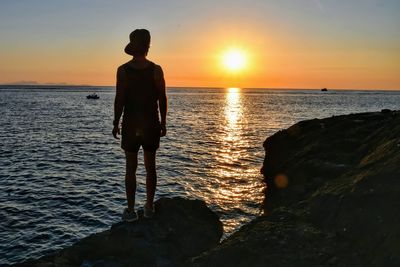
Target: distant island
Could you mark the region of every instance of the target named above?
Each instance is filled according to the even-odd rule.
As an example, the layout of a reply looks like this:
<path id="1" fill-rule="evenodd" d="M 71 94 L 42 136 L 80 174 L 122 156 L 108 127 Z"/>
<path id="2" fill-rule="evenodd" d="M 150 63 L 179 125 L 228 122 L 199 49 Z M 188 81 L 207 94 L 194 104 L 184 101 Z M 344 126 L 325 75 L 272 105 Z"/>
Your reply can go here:
<path id="1" fill-rule="evenodd" d="M 80 86 L 83 87 L 93 87 L 93 85 L 85 84 L 78 84 L 60 83 L 46 83 L 28 82 L 19 82 L 15 83 L 4 83 L 0 84 L 1 87 L 7 86 L 18 87 L 24 86 L 25 87 L 35 87 L 43 86 L 45 87 L 52 86 L 67 87 L 65 86 L 74 87 Z"/>

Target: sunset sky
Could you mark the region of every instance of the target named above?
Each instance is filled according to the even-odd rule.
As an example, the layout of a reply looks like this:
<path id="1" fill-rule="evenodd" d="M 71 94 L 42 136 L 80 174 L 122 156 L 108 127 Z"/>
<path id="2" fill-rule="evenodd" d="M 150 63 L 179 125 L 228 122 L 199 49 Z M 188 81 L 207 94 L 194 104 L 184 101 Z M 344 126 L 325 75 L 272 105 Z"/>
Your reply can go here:
<path id="1" fill-rule="evenodd" d="M 164 70 L 168 86 L 241 87 L 290 88 L 400 89 L 400 1 L 396 0 L 199 0 L 194 1 L 162 0 L 157 1 L 109 0 L 0 0 L 0 83 L 57 83 L 99 85 L 114 85 L 116 68 L 131 58 L 123 52 L 131 31 L 137 28 L 148 28 L 152 35 L 152 43 L 149 54 L 149 59 L 161 65 Z M 223 56 L 229 49 L 235 49 L 244 55 L 246 63 L 242 68 L 232 71 L 224 64 Z"/>

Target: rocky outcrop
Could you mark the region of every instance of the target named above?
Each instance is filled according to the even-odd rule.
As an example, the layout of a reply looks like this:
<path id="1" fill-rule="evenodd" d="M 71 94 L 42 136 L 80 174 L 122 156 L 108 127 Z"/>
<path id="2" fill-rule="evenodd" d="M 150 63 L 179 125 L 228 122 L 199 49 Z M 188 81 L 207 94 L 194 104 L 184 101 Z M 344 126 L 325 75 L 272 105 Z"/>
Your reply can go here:
<path id="1" fill-rule="evenodd" d="M 156 215 L 151 219 L 141 218 L 137 221 L 132 223 L 118 223 L 112 226 L 110 230 L 95 234 L 81 240 L 70 247 L 64 249 L 53 255 L 15 265 L 16 266 L 35 266 L 39 267 L 54 266 L 81 266 L 85 267 L 94 266 L 98 267 L 103 266 L 111 267 L 126 266 L 185 266 L 187 259 L 215 246 L 218 244 L 223 232 L 222 225 L 215 213 L 208 209 L 203 201 L 197 200 L 188 200 L 181 198 L 163 198 L 155 202 Z"/>
<path id="2" fill-rule="evenodd" d="M 262 169 L 267 185 L 266 198 L 264 206 L 266 215 L 255 220 L 242 228 L 224 241 L 217 247 L 192 260 L 192 266 L 400 266 L 400 112 L 384 110 L 381 112 L 357 114 L 299 122 L 288 129 L 279 132 L 268 138 L 264 144 L 266 155 Z"/>

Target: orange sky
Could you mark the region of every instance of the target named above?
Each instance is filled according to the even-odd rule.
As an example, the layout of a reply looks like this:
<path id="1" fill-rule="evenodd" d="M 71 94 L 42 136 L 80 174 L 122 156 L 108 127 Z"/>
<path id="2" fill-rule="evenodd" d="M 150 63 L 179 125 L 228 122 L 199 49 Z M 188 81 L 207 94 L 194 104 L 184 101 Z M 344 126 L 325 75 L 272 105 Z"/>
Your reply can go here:
<path id="1" fill-rule="evenodd" d="M 0 83 L 58 83 L 100 85 L 113 85 L 115 81 L 115 71 L 118 66 L 131 58 L 122 51 L 128 40 L 129 32 L 135 28 L 147 27 L 152 33 L 152 45 L 148 57 L 163 67 L 168 86 L 293 88 L 394 89 L 400 89 L 400 37 L 394 33 L 400 24 L 395 12 L 389 7 L 380 8 L 368 0 L 359 6 L 351 3 L 329 4 L 323 1 L 312 1 L 301 0 L 279 4 L 273 1 L 255 1 L 253 7 L 248 7 L 245 1 L 239 1 L 234 6 L 212 5 L 210 0 L 193 7 L 182 1 L 171 1 L 172 7 L 157 7 L 147 3 L 142 8 L 143 12 L 158 13 L 151 18 L 144 16 L 129 16 L 121 7 L 114 11 L 101 4 L 90 3 L 78 10 L 76 4 L 51 4 L 41 7 L 33 6 L 25 11 L 26 16 L 12 16 L 12 12 L 24 13 L 10 2 L 2 7 L 0 23 L 3 37 L 0 46 Z M 221 53 L 232 47 L 236 47 L 246 52 L 248 64 L 242 71 L 231 73 L 224 69 L 221 60 Z M 172 14 L 164 15 L 165 8 L 169 8 Z M 84 18 L 75 12 L 86 12 Z M 397 3 L 393 8 L 400 9 Z"/>

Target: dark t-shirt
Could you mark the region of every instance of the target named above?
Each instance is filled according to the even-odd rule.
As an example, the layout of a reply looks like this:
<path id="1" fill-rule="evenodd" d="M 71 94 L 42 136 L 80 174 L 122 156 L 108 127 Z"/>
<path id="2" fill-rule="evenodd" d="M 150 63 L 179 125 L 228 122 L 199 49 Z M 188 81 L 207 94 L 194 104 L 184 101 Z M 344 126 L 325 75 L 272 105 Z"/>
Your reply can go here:
<path id="1" fill-rule="evenodd" d="M 159 95 L 159 91 L 156 85 L 154 75 L 155 65 L 152 61 L 146 68 L 139 69 L 133 67 L 127 63 L 123 65 L 125 72 L 127 85 L 125 89 L 122 135 L 128 127 L 131 132 L 136 130 L 141 131 L 145 131 L 159 129 L 158 101 Z"/>

